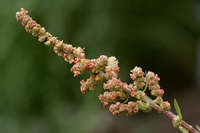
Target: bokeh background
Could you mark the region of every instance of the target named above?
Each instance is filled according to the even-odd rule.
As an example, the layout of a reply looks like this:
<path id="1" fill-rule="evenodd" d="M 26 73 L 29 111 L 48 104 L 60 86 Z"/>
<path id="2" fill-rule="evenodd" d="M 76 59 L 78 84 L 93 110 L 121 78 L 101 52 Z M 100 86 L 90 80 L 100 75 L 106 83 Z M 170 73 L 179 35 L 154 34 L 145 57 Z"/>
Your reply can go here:
<path id="1" fill-rule="evenodd" d="M 129 71 L 136 65 L 143 67 L 144 70 L 151 70 L 159 74 L 161 78 L 160 84 L 165 90 L 165 99 L 172 102 L 175 97 L 181 106 L 183 114 L 185 120 L 194 125 L 200 124 L 200 62 L 200 44 L 198 47 L 198 41 L 200 30 L 198 18 L 200 14 L 200 8 L 198 8 L 198 1 L 192 0 L 125 0 L 121 1 L 113 0 L 1 0 L 0 9 L 0 132 L 3 133 L 125 133 L 160 133 L 179 133 L 179 131 L 173 128 L 170 121 L 164 116 L 155 112 L 147 113 L 139 113 L 138 115 L 129 117 L 121 116 L 118 117 L 114 116 L 98 102 L 98 94 L 103 91 L 100 87 L 96 90 L 83 96 L 80 92 L 80 86 L 79 82 L 81 78 L 73 78 L 73 74 L 70 71 L 71 65 L 65 63 L 62 58 L 56 56 L 51 49 L 46 47 L 24 31 L 23 27 L 15 21 L 15 13 L 22 7 L 29 10 L 32 17 L 45 27 L 49 32 L 68 43 L 86 48 L 88 58 L 96 58 L 100 55 L 116 56 L 119 60 L 119 64 L 121 69 L 120 78 L 124 81 L 130 81 L 129 76 Z"/>

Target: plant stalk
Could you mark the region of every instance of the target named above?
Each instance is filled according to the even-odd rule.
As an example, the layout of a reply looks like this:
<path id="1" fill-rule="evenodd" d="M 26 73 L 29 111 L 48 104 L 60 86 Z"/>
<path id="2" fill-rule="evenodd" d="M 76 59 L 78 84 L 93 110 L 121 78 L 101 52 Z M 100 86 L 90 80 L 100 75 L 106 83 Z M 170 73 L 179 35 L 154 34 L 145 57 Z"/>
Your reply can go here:
<path id="1" fill-rule="evenodd" d="M 146 96 L 144 96 L 143 99 L 144 102 L 149 103 L 152 109 L 156 110 L 156 111 L 161 113 L 168 117 L 172 122 L 176 117 L 177 115 L 176 116 L 173 112 L 169 111 L 166 111 L 162 110 L 160 106 L 153 102 L 153 101 L 150 97 Z M 183 120 L 181 120 L 180 125 L 181 126 L 188 130 L 190 133 L 200 133 L 200 132 L 199 132 L 189 124 Z M 131 90 L 128 86 L 127 88 L 124 88 L 127 93 L 130 94 L 131 94 Z"/>

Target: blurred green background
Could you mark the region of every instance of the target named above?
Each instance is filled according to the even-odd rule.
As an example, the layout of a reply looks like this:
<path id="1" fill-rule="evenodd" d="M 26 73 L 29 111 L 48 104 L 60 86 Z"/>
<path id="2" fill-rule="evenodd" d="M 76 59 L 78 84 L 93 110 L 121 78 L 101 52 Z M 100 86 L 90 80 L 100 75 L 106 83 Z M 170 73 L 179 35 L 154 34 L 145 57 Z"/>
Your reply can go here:
<path id="1" fill-rule="evenodd" d="M 75 79 L 70 71 L 71 65 L 65 63 L 62 58 L 56 56 L 51 49 L 46 47 L 24 31 L 23 27 L 15 21 L 15 12 L 20 10 L 21 6 L 29 10 L 29 14 L 50 32 L 61 40 L 74 45 L 84 47 L 88 53 L 87 57 L 92 58 L 96 58 L 102 55 L 115 56 L 119 59 L 120 71 L 120 78 L 125 81 L 130 81 L 129 76 L 129 71 L 136 65 L 143 67 L 144 70 L 151 70 L 159 74 L 161 78 L 160 85 L 166 90 L 165 99 L 172 102 L 175 97 L 182 107 L 184 119 L 188 121 L 193 125 L 200 124 L 200 91 L 197 85 L 199 81 L 197 74 L 198 69 L 197 64 L 197 43 L 200 30 L 196 15 L 196 1 L 192 0 L 124 0 L 122 1 L 112 0 L 8 0 L 1 0 L 0 9 L 0 132 L 3 133 L 107 133 L 156 133 L 161 132 L 166 133 L 170 132 L 179 133 L 179 131 L 173 128 L 169 120 L 165 117 L 154 112 L 148 113 L 139 113 L 138 115 L 129 117 L 121 116 L 118 117 L 114 116 L 98 102 L 98 95 L 102 88 L 96 90 L 83 96 L 80 92 L 79 80 L 85 76 Z"/>

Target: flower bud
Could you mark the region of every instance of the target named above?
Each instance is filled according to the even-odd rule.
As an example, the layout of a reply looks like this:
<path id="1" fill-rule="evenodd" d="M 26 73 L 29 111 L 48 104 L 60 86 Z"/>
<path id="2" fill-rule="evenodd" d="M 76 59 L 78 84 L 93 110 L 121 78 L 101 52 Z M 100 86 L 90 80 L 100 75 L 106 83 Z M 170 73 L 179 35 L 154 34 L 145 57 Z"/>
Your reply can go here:
<path id="1" fill-rule="evenodd" d="M 137 67 L 137 65 L 135 68 L 131 70 L 131 72 L 130 76 L 133 81 L 134 79 L 134 86 L 138 89 L 142 89 L 145 85 L 145 83 L 144 72 L 143 72 L 141 67 Z"/>
<path id="2" fill-rule="evenodd" d="M 48 37 L 48 39 L 45 43 L 45 45 L 50 46 L 50 45 L 54 46 L 55 45 L 57 40 L 56 37 Z"/>
<path id="3" fill-rule="evenodd" d="M 160 106 L 164 111 L 170 111 L 171 107 L 169 102 L 167 101 L 163 102 L 160 104 Z"/>
<path id="4" fill-rule="evenodd" d="M 60 41 L 56 42 L 56 43 L 54 47 L 54 52 L 58 54 L 58 56 L 63 56 L 63 41 Z"/>
<path id="5" fill-rule="evenodd" d="M 141 77 L 144 76 L 144 72 L 143 72 L 141 67 L 137 67 L 137 65 L 135 68 L 131 70 L 132 75 L 131 73 L 130 76 L 132 80 L 136 80 L 136 79 Z"/>
<path id="6" fill-rule="evenodd" d="M 104 90 L 116 91 L 121 90 L 122 90 L 123 84 L 119 79 L 113 78 L 109 80 L 108 79 L 107 83 L 104 83 Z"/>
<path id="7" fill-rule="evenodd" d="M 43 34 L 39 36 L 38 40 L 39 42 L 43 42 L 47 40 L 48 35 L 47 34 Z"/>
<path id="8" fill-rule="evenodd" d="M 111 104 L 109 110 L 109 111 L 113 113 L 113 115 L 117 115 L 123 113 L 125 113 L 127 115 L 131 115 L 136 113 L 137 111 L 138 113 L 138 108 L 135 102 L 131 101 L 127 104 L 123 104 L 119 102 L 115 103 L 116 104 Z"/>
<path id="9" fill-rule="evenodd" d="M 107 61 L 107 65 L 105 69 L 106 75 L 107 73 L 107 78 L 109 79 L 113 78 L 117 78 L 118 76 L 119 69 L 118 64 L 118 62 L 116 58 L 112 56 L 113 57 L 109 57 Z"/>
<path id="10" fill-rule="evenodd" d="M 157 104 L 161 104 L 163 101 L 162 97 L 160 96 L 156 97 L 156 98 L 153 102 Z"/>
<path id="11" fill-rule="evenodd" d="M 164 94 L 164 90 L 162 89 L 158 89 L 160 90 L 152 90 L 151 93 L 153 96 L 162 96 Z"/>

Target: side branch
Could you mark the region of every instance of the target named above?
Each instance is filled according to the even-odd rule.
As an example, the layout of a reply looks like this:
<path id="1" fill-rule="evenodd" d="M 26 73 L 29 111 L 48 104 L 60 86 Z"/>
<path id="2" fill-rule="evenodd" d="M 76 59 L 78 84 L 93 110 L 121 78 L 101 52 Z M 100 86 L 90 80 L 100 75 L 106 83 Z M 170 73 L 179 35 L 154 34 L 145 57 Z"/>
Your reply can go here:
<path id="1" fill-rule="evenodd" d="M 150 98 L 146 96 L 145 98 L 144 96 L 144 101 L 147 102 L 149 102 L 152 108 L 157 111 L 163 113 L 165 115 L 173 122 L 176 117 L 177 117 L 173 112 L 169 111 L 165 111 L 160 108 L 160 106 L 159 106 L 153 102 Z M 183 120 L 181 120 L 180 125 L 186 129 L 191 133 L 200 133 L 198 131 L 189 124 Z"/>
<path id="2" fill-rule="evenodd" d="M 162 113 L 169 118 L 172 122 L 173 124 L 174 119 L 177 117 L 174 113 L 170 111 L 166 111 L 161 108 L 160 106 L 153 102 L 153 100 L 149 97 L 145 95 L 142 100 L 145 102 L 150 104 L 151 108 L 157 111 L 158 112 Z M 181 120 L 180 125 L 186 129 L 191 133 L 199 133 L 198 131 L 189 124 L 183 120 Z M 131 88 L 129 88 L 128 86 L 125 88 L 124 89 L 127 93 L 131 95 Z"/>

